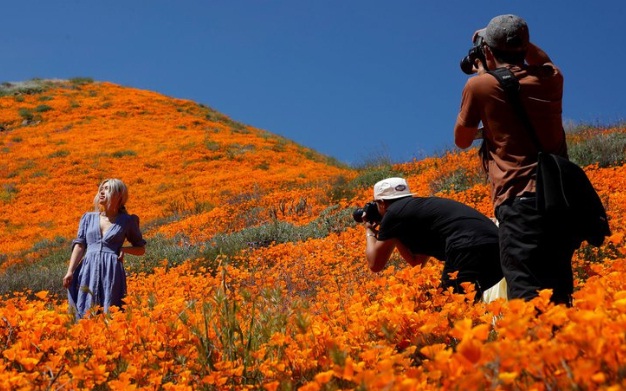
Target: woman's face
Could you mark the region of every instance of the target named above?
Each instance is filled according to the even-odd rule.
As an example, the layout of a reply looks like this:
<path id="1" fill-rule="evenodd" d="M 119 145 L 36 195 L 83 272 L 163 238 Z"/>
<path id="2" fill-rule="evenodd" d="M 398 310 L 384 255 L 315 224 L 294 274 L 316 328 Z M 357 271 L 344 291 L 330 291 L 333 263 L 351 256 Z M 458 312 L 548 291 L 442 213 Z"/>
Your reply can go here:
<path id="1" fill-rule="evenodd" d="M 118 194 L 112 192 L 108 181 L 102 184 L 99 190 L 99 203 L 106 208 L 109 205 L 113 206 L 117 205 Z"/>

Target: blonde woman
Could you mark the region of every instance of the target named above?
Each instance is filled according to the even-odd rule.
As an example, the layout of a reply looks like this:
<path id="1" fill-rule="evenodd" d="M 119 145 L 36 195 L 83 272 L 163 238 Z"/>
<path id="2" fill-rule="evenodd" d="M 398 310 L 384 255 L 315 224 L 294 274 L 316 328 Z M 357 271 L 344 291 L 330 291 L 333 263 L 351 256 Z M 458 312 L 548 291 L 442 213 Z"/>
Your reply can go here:
<path id="1" fill-rule="evenodd" d="M 83 318 L 90 308 L 97 306 L 108 312 L 110 306 L 121 306 L 126 292 L 126 277 L 123 265 L 124 253 L 139 256 L 144 255 L 146 242 L 143 238 L 139 226 L 139 216 L 128 214 L 125 207 L 128 197 L 127 186 L 120 179 L 105 179 L 100 185 L 94 199 L 94 212 L 87 212 L 81 218 L 76 239 L 72 243 L 72 251 L 67 273 L 63 279 L 63 286 L 68 289 L 68 301 L 77 318 Z M 127 240 L 131 246 L 123 246 Z"/>

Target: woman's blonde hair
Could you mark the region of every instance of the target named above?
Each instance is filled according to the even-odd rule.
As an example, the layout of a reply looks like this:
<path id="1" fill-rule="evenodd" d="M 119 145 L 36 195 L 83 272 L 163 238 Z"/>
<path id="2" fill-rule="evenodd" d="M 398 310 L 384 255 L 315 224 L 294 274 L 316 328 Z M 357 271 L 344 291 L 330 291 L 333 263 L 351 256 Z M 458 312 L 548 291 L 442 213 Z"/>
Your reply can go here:
<path id="1" fill-rule="evenodd" d="M 108 191 L 105 195 L 107 204 L 107 208 L 111 208 L 113 206 L 117 206 L 119 212 L 126 213 L 125 205 L 128 199 L 128 190 L 125 184 L 120 179 L 112 178 L 110 179 L 104 179 L 100 184 L 97 192 L 94 198 L 94 207 L 96 212 L 101 211 L 101 206 L 99 202 L 99 196 L 100 192 L 104 185 L 108 183 L 109 187 Z M 117 194 L 118 205 L 111 205 L 112 200 Z"/>

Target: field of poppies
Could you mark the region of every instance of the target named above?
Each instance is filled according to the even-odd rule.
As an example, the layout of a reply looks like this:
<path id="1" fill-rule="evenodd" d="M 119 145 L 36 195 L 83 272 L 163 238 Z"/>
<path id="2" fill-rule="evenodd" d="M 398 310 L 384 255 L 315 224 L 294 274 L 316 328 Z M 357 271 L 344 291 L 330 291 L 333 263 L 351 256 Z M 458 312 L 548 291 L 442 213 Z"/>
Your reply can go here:
<path id="1" fill-rule="evenodd" d="M 396 254 L 384 272 L 372 274 L 365 264 L 365 230 L 351 220 L 352 210 L 370 200 L 372 183 L 388 175 L 403 175 L 417 194 L 453 197 L 492 217 L 492 206 L 475 150 L 448 153 L 400 164 L 381 163 L 354 169 L 274 134 L 237 122 L 204 105 L 118 85 L 79 79 L 64 81 L 37 81 L 0 87 L 0 279 L 0 373 L 0 390 L 442 390 L 490 389 L 499 390 L 626 390 L 626 172 L 623 149 L 610 161 L 585 161 L 585 169 L 605 204 L 613 233 L 600 248 L 583 245 L 573 259 L 576 283 L 573 308 L 551 305 L 548 290 L 530 303 L 517 300 L 472 304 L 473 292 L 469 286 L 464 296 L 438 289 L 441 265 L 433 260 L 423 267 L 410 268 Z M 101 179 L 119 177 L 130 187 L 129 211 L 138 215 L 148 244 L 146 257 L 127 257 L 128 293 L 125 307 L 75 322 L 69 313 L 61 283 L 81 214 L 89 210 Z M 568 135 L 571 147 L 581 156 L 608 156 L 601 147 L 624 139 L 626 126 L 595 127 Z"/>

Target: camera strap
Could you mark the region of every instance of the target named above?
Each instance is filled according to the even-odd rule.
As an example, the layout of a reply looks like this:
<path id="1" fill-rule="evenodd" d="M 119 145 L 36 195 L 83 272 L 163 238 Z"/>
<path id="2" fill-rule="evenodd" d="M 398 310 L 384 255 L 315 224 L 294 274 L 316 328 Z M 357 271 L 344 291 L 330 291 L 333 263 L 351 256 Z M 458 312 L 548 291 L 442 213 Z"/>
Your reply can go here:
<path id="1" fill-rule="evenodd" d="M 519 81 L 510 69 L 505 67 L 501 67 L 494 70 L 486 71 L 497 79 L 507 96 L 508 102 L 513 105 L 521 121 L 522 121 L 538 151 L 542 151 L 542 147 L 528 116 L 522 105 L 520 94 L 520 86 Z"/>

